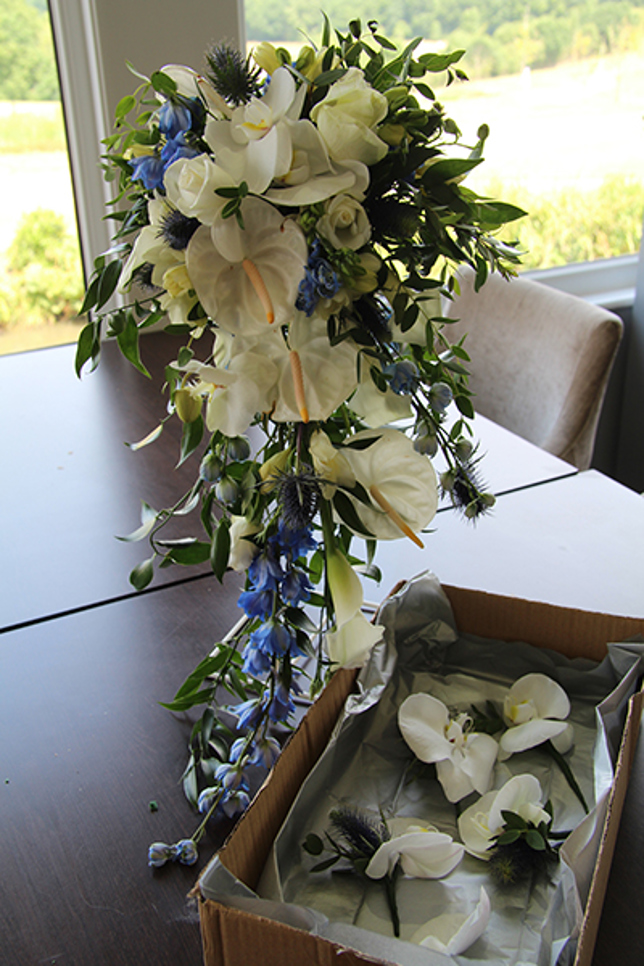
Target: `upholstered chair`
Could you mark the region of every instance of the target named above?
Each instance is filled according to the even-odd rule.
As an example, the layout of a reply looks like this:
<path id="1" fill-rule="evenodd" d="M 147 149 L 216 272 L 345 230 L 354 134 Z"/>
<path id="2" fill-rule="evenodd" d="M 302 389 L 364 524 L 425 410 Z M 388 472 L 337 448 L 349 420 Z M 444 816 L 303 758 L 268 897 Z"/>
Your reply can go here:
<path id="1" fill-rule="evenodd" d="M 456 321 L 446 327 L 445 334 L 452 344 L 466 335 L 464 346 L 470 356 L 470 382 L 475 410 L 526 439 L 582 469 L 588 468 L 591 461 L 598 421 L 609 375 L 622 334 L 623 323 L 616 315 L 581 299 L 525 278 L 506 280 L 497 274 L 491 275 L 477 294 L 474 289 L 474 272 L 468 267 L 460 272 L 460 294 L 444 305 L 445 314 Z"/>

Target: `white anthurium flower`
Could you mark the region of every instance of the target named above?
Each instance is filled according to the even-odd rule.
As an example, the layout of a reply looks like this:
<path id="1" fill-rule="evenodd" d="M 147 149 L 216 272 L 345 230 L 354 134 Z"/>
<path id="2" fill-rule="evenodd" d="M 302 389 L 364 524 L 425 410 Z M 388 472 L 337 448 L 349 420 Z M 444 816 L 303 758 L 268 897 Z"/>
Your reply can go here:
<path id="1" fill-rule="evenodd" d="M 394 393 L 388 385 L 383 393 L 375 384 L 370 373 L 371 366 L 381 369 L 380 364 L 366 359 L 362 362 L 360 382 L 356 391 L 349 401 L 350 408 L 370 427 L 377 428 L 399 420 L 411 417 L 412 413 L 409 396 Z"/>
<path id="2" fill-rule="evenodd" d="M 411 441 L 404 433 L 392 428 L 382 428 L 375 430 L 365 430 L 349 438 L 342 451 L 349 463 L 357 480 L 365 489 L 373 501 L 373 508 L 354 500 L 354 507 L 365 527 L 378 539 L 397 539 L 405 535 L 422 548 L 422 542 L 417 535 L 434 517 L 438 503 L 438 490 L 435 471 L 428 458 L 416 452 Z M 374 441 L 365 448 L 354 448 L 351 443 L 361 446 L 370 440 Z"/>
<path id="3" fill-rule="evenodd" d="M 414 933 L 410 941 L 431 950 L 450 956 L 457 956 L 466 951 L 484 932 L 489 922 L 491 914 L 491 905 L 489 897 L 485 889 L 481 886 L 477 905 L 470 914 L 446 913 L 427 922 Z"/>
<path id="4" fill-rule="evenodd" d="M 355 615 L 335 630 L 327 633 L 325 637 L 325 645 L 327 653 L 331 662 L 345 668 L 353 668 L 362 667 L 366 662 L 373 647 L 382 639 L 383 631 L 382 627 L 373 624 L 359 611 Z"/>
<path id="5" fill-rule="evenodd" d="M 324 213 L 318 221 L 316 226 L 318 233 L 337 249 L 347 248 L 356 251 L 366 245 L 371 235 L 371 226 L 364 208 L 355 198 L 348 194 L 337 194 L 326 202 Z"/>
<path id="6" fill-rule="evenodd" d="M 233 515 L 230 530 L 230 548 L 228 564 L 235 572 L 245 572 L 259 551 L 258 547 L 250 540 L 245 539 L 259 532 L 262 527 L 250 521 L 246 517 Z"/>
<path id="7" fill-rule="evenodd" d="M 274 179 L 272 185 L 262 194 L 266 199 L 279 205 L 298 206 L 318 203 L 344 192 L 357 199 L 362 199 L 366 193 L 369 185 L 369 170 L 362 162 L 350 159 L 340 162 L 331 159 L 324 141 L 316 127 L 307 119 L 295 121 L 284 120 L 291 142 L 292 155 L 288 170 L 282 175 Z"/>
<path id="8" fill-rule="evenodd" d="M 196 218 L 204 225 L 211 226 L 219 219 L 228 199 L 215 194 L 218 189 L 236 187 L 240 181 L 216 164 L 214 160 L 205 153 L 192 158 L 181 158 L 173 162 L 165 171 L 164 184 L 168 199 L 178 210 L 188 217 Z"/>
<path id="9" fill-rule="evenodd" d="M 225 369 L 191 360 L 182 370 L 197 377 L 197 381 L 186 386 L 192 394 L 206 397 L 206 425 L 210 432 L 220 431 L 228 436 L 241 435 L 246 431 L 256 413 L 270 410 L 275 393 L 276 367 L 261 354 L 251 351 L 245 351 L 233 355 Z"/>
<path id="10" fill-rule="evenodd" d="M 148 201 L 148 216 L 151 223 L 142 228 L 134 243 L 132 250 L 123 268 L 119 283 L 119 292 L 127 291 L 132 280 L 132 276 L 136 269 L 147 263 L 153 266 L 151 281 L 156 286 L 163 287 L 163 277 L 166 272 L 176 266 L 185 264 L 185 252 L 173 250 L 164 240 L 159 230 L 165 217 L 170 213 L 171 209 L 166 200 L 156 195 Z"/>
<path id="11" fill-rule="evenodd" d="M 393 819 L 389 824 L 391 837 L 379 847 L 371 859 L 365 871 L 367 876 L 373 879 L 380 879 L 392 873 L 398 861 L 402 870 L 406 875 L 417 878 L 434 879 L 442 878 L 450 873 L 461 862 L 465 849 L 460 843 L 456 843 L 449 834 L 440 832 L 435 827 L 427 826 L 416 819 Z"/>
<path id="12" fill-rule="evenodd" d="M 367 83 L 360 69 L 353 67 L 347 70 L 344 76 L 330 87 L 324 99 L 311 109 L 311 118 L 318 128 L 334 160 L 356 159 L 368 165 L 374 164 L 385 156 L 389 146 L 377 136 L 375 129 L 388 113 L 388 103 L 386 97 Z"/>
<path id="13" fill-rule="evenodd" d="M 511 778 L 498 790 L 488 792 L 461 814 L 458 819 L 459 834 L 467 852 L 486 861 L 489 859 L 489 851 L 495 843 L 495 837 L 501 830 L 505 823 L 502 813 L 508 811 L 516 814 L 526 821 L 538 825 L 542 822 L 550 822 L 550 815 L 542 806 L 543 795 L 540 783 L 533 774 L 520 774 Z"/>
<path id="14" fill-rule="evenodd" d="M 398 724 L 404 740 L 419 759 L 426 763 L 435 763 L 437 776 L 449 801 L 453 803 L 461 800 L 474 791 L 484 795 L 490 785 L 498 749 L 497 743 L 490 735 L 474 732 L 471 728 L 471 719 L 463 712 L 453 719 L 443 702 L 429 694 L 417 693 L 411 695 L 402 702 L 398 714 Z"/>
<path id="15" fill-rule="evenodd" d="M 210 119 L 206 124 L 204 138 L 215 154 L 218 164 L 246 183 L 252 194 L 263 194 L 275 178 L 286 175 L 291 167 L 293 151 L 288 119 L 295 120 L 300 116 L 302 103 L 306 93 L 306 85 L 302 85 L 298 92 L 293 75 L 282 66 L 273 73 L 269 87 L 263 97 L 253 97 L 249 102 L 234 109 L 229 120 Z"/>
<path id="16" fill-rule="evenodd" d="M 289 346 L 287 350 L 283 340 L 265 339 L 261 345 L 280 368 L 279 393 L 272 417 L 275 422 L 298 421 L 324 421 L 349 397 L 356 387 L 356 358 L 358 350 L 352 340 L 345 340 L 333 346 L 329 343 L 326 321 L 314 315 L 308 319 L 304 313 L 295 312 L 289 328 Z M 277 350 L 277 357 L 271 355 L 271 350 Z"/>
<path id="17" fill-rule="evenodd" d="M 326 433 L 318 429 L 311 436 L 309 444 L 309 450 L 313 463 L 314 470 L 320 478 L 323 498 L 331 500 L 338 486 L 351 487 L 355 484 L 355 475 L 349 463 L 343 453 L 334 447 Z"/>
<path id="18" fill-rule="evenodd" d="M 191 239 L 186 252 L 186 264 L 200 301 L 206 312 L 223 329 L 240 335 L 256 337 L 262 334 L 274 323 L 276 328 L 292 320 L 299 282 L 303 277 L 308 255 L 307 243 L 299 226 L 290 218 L 285 219 L 273 206 L 257 198 L 246 198 L 241 207 L 245 229 L 241 229 L 234 218 L 222 220 L 209 229 L 200 227 Z"/>
<path id="19" fill-rule="evenodd" d="M 539 745 L 549 740 L 556 742 L 557 750 L 564 754 L 573 744 L 573 729 L 564 719 L 570 714 L 570 701 L 564 689 L 546 674 L 530 673 L 517 680 L 510 689 L 504 699 L 503 717 L 509 729 L 500 738 L 500 757 L 506 757 Z"/>

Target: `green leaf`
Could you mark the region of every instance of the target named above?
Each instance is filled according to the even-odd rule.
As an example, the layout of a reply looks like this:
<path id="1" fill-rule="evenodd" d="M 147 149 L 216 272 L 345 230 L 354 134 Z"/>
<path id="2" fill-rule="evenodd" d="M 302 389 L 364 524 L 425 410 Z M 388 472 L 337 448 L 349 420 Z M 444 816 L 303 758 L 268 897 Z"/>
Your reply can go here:
<path id="1" fill-rule="evenodd" d="M 160 71 L 155 71 L 151 76 L 150 80 L 154 89 L 159 93 L 170 96 L 177 93 L 177 84 L 170 76 Z"/>
<path id="2" fill-rule="evenodd" d="M 223 518 L 216 530 L 211 546 L 210 553 L 210 561 L 213 572 L 221 584 L 227 568 L 230 551 L 230 524 L 227 518 Z"/>
<path id="3" fill-rule="evenodd" d="M 175 563 L 188 566 L 196 565 L 204 562 L 208 560 L 210 556 L 210 544 L 203 541 L 199 541 L 195 539 L 188 544 L 183 544 L 171 547 L 168 551 L 167 556 Z"/>
<path id="4" fill-rule="evenodd" d="M 360 535 L 372 538 L 374 536 L 362 522 L 357 513 L 351 501 L 345 494 L 338 490 L 333 497 L 333 504 L 336 511 L 342 520 L 351 530 L 360 534 Z"/>
<path id="5" fill-rule="evenodd" d="M 123 264 L 120 259 L 116 259 L 107 265 L 99 277 L 96 298 L 96 307 L 99 309 L 105 305 L 115 290 L 119 280 Z"/>
<path id="6" fill-rule="evenodd" d="M 525 835 L 525 839 L 528 845 L 535 851 L 544 851 L 546 848 L 546 842 L 540 833 L 535 829 L 528 829 Z"/>
<path id="7" fill-rule="evenodd" d="M 128 312 L 126 316 L 126 322 L 123 328 L 116 336 L 119 347 L 124 357 L 144 375 L 150 378 L 150 374 L 142 362 L 139 353 L 139 331 L 132 313 Z"/>
<path id="8" fill-rule="evenodd" d="M 136 105 L 136 98 L 132 95 L 125 95 L 118 103 L 115 110 L 115 119 L 118 121 L 125 117 Z"/>
<path id="9" fill-rule="evenodd" d="M 79 310 L 79 316 L 85 315 L 88 311 L 96 305 L 98 300 L 98 294 L 100 277 L 97 273 L 92 280 L 85 294 L 83 302 Z"/>
<path id="10" fill-rule="evenodd" d="M 475 415 L 473 406 L 469 397 L 462 395 L 458 395 L 454 397 L 454 401 L 458 409 L 466 418 L 474 418 Z"/>
<path id="11" fill-rule="evenodd" d="M 319 872 L 324 871 L 337 863 L 342 856 L 335 855 L 330 858 L 314 866 L 310 871 L 313 872 Z"/>
<path id="12" fill-rule="evenodd" d="M 285 618 L 288 623 L 310 634 L 314 634 L 317 630 L 316 626 L 304 611 L 295 607 L 287 607 L 284 612 Z"/>
<path id="13" fill-rule="evenodd" d="M 167 703 L 160 702 L 161 706 L 173 712 L 180 712 L 188 710 L 198 705 L 210 702 L 214 696 L 216 688 L 209 687 L 189 694 L 183 697 Z"/>
<path id="14" fill-rule="evenodd" d="M 424 67 L 426 71 L 435 72 L 441 72 L 460 60 L 465 55 L 465 50 L 460 49 L 444 54 L 431 53 L 421 54 L 418 58 L 419 63 Z"/>
<path id="15" fill-rule="evenodd" d="M 522 833 L 520 829 L 509 829 L 497 837 L 497 845 L 505 845 L 514 843 L 521 837 Z"/>
<path id="16" fill-rule="evenodd" d="M 190 804 L 196 808 L 199 794 L 198 783 L 194 755 L 191 754 L 188 765 L 184 773 L 183 784 L 183 790 L 186 797 Z"/>
<path id="17" fill-rule="evenodd" d="M 129 579 L 130 583 L 134 586 L 136 590 L 142 590 L 149 585 L 153 578 L 154 574 L 154 568 L 153 566 L 154 556 L 144 561 L 133 569 L 130 574 Z"/>
<path id="18" fill-rule="evenodd" d="M 133 451 L 137 451 L 142 448 L 150 444 L 160 437 L 165 424 L 161 423 L 142 439 L 134 443 L 125 443 L 126 446 Z"/>
<path id="19" fill-rule="evenodd" d="M 434 184 L 444 183 L 463 176 L 482 163 L 482 159 L 444 158 L 428 166 L 421 178 L 423 184 L 430 186 Z"/>
<path id="20" fill-rule="evenodd" d="M 100 351 L 100 340 L 97 334 L 97 328 L 100 328 L 93 322 L 89 322 L 81 331 L 78 341 L 75 359 L 75 370 L 78 378 L 80 378 L 82 370 L 86 363 L 91 359 L 93 364 L 92 370 L 96 368 Z"/>
<path id="21" fill-rule="evenodd" d="M 181 455 L 176 467 L 181 466 L 190 455 L 195 451 L 202 439 L 204 426 L 202 417 L 200 414 L 195 421 L 188 423 L 184 423 L 183 426 L 181 446 Z"/>
<path id="22" fill-rule="evenodd" d="M 314 80 L 313 85 L 315 87 L 321 87 L 329 85 L 344 77 L 347 72 L 347 68 L 336 68 L 322 73 Z"/>
<path id="23" fill-rule="evenodd" d="M 526 821 L 519 815 L 511 811 L 503 810 L 501 812 L 502 817 L 507 828 L 513 828 L 526 829 L 528 826 Z"/>
<path id="24" fill-rule="evenodd" d="M 309 833 L 301 847 L 311 855 L 320 855 L 324 850 L 323 840 L 317 835 L 313 833 Z"/>
<path id="25" fill-rule="evenodd" d="M 220 670 L 228 660 L 229 648 L 219 648 L 216 654 L 209 655 L 200 662 L 192 673 L 186 679 L 175 695 L 175 700 L 182 698 L 197 691 L 205 679 Z"/>

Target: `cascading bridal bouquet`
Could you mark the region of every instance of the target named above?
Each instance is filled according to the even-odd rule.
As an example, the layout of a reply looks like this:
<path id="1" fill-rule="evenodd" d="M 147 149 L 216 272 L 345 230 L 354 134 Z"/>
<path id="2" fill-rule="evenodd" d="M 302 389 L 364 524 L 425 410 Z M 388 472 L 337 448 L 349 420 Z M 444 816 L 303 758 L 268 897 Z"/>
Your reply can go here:
<path id="1" fill-rule="evenodd" d="M 270 765 L 280 750 L 271 728 L 290 722 L 303 661 L 311 661 L 310 692 L 314 697 L 337 666 L 359 666 L 381 634 L 364 616 L 361 575 L 378 576 L 373 562 L 377 541 L 408 537 L 418 544 L 437 507 L 439 486 L 430 458 L 440 449 L 449 466 L 440 483 L 469 519 L 479 516 L 494 503 L 478 481 L 476 452 L 466 420 L 473 415 L 462 344 L 450 346 L 442 330 L 441 299 L 458 290 L 455 272 L 462 262 L 475 267 L 479 286 L 491 270 L 511 275 L 519 253 L 494 236 L 498 228 L 525 213 L 514 207 L 477 196 L 462 181 L 481 161 L 487 127 L 479 128 L 477 144 L 467 148 L 426 81 L 428 75 L 446 71 L 448 82 L 465 77 L 456 65 L 464 52 L 415 55 L 419 39 L 400 51 L 369 23 L 366 31 L 354 20 L 346 33 L 333 32 L 325 17 L 321 44 L 303 46 L 294 64 L 285 50 L 260 43 L 249 60 L 224 43 L 208 51 L 205 75 L 175 64 L 156 72 L 117 106 L 115 133 L 106 141 L 105 172 L 119 187 L 111 217 L 118 223 L 112 250 L 97 259 L 82 310 L 92 314 L 79 339 L 76 370 L 98 360 L 102 327 L 140 371 L 139 333 L 163 319 L 178 343 L 165 371 L 169 415 L 183 422 L 181 462 L 195 453 L 200 461 L 197 482 L 170 508 L 155 510 L 144 504 L 142 525 L 130 539 L 148 539 L 152 554 L 129 576 L 136 589 L 149 585 L 156 565 L 210 563 L 220 581 L 228 568 L 247 575 L 239 603 L 247 620 L 200 664 L 167 707 L 178 712 L 206 705 L 193 730 L 183 788 L 205 817 L 193 836 L 172 846 L 155 842 L 148 859 L 153 866 L 174 858 L 191 864 L 208 818 L 218 810 L 234 817 L 250 802 L 249 768 Z M 199 511 L 204 534 L 171 541 L 162 534 L 168 520 Z M 165 420 L 133 447 L 149 444 L 160 436 Z M 354 535 L 365 539 L 365 554 L 358 556 L 352 547 Z M 221 708 L 222 689 L 242 703 Z M 108 312 L 108 302 L 117 289 L 123 306 Z M 446 409 L 453 400 L 458 417 L 447 427 Z"/>

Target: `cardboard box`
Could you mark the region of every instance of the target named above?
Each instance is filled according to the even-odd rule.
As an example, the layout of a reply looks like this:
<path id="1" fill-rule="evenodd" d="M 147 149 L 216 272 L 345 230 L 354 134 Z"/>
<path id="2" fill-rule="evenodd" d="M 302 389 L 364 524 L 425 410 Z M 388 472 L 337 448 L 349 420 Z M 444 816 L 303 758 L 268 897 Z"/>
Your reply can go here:
<path id="1" fill-rule="evenodd" d="M 254 801 L 219 852 L 219 860 L 235 877 L 254 890 L 273 842 L 300 787 L 327 744 L 346 697 L 352 688 L 357 672 L 343 670 L 338 672 L 290 739 L 276 765 Z M 540 647 L 550 647 L 571 658 L 582 655 L 600 661 L 605 655 L 607 642 L 624 640 L 644 632 L 644 620 L 592 613 L 446 586 L 459 631 L 502 640 L 521 640 Z M 205 966 L 330 966 L 339 962 L 346 966 L 363 966 L 384 963 L 292 927 L 207 900 L 200 901 L 200 916 Z M 631 698 L 596 866 L 587 903 L 574 966 L 590 966 L 636 742 L 642 708 L 642 692 Z"/>

